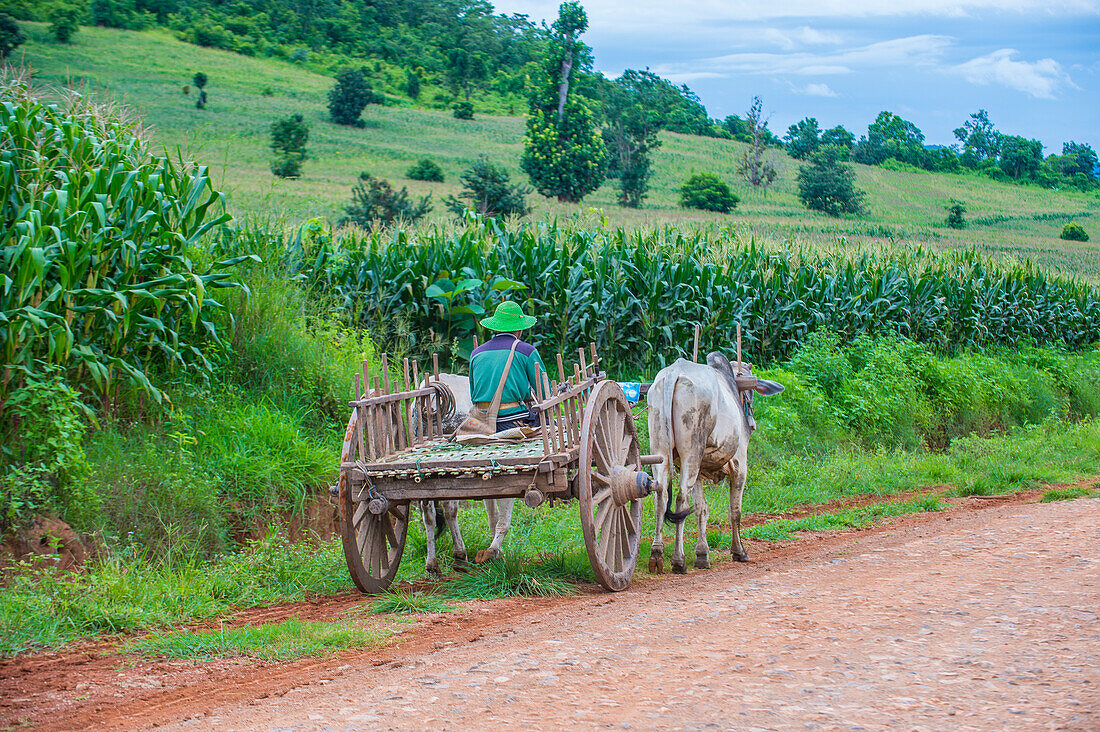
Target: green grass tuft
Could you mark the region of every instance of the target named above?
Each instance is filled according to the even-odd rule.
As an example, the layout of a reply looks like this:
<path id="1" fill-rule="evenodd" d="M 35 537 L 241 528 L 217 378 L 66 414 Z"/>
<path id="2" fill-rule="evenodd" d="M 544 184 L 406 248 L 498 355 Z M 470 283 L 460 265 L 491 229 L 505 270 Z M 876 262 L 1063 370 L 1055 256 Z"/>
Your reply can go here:
<path id="1" fill-rule="evenodd" d="M 519 551 L 509 553 L 504 559 L 473 566 L 469 572 L 455 576 L 443 584 L 443 596 L 456 599 L 482 599 L 519 596 L 546 597 L 575 595 L 579 592 L 569 581 L 554 572 L 552 568 L 524 557 Z"/>
<path id="2" fill-rule="evenodd" d="M 392 634 L 388 631 L 357 626 L 347 621 L 334 623 L 328 622 L 302 621 L 295 618 L 280 623 L 241 627 L 205 632 L 186 631 L 158 634 L 131 642 L 124 647 L 124 651 L 147 656 L 174 659 L 197 659 L 227 657 L 248 657 L 269 660 L 289 660 L 330 655 L 344 649 L 380 645 Z"/>
<path id="3" fill-rule="evenodd" d="M 1100 492 L 1083 486 L 1078 486 L 1064 489 L 1053 489 L 1045 492 L 1041 498 L 1041 502 L 1050 502 L 1072 500 L 1079 498 L 1100 496 Z"/>
<path id="4" fill-rule="evenodd" d="M 448 604 L 439 596 L 427 594 L 396 591 L 383 594 L 370 605 L 368 611 L 372 614 L 404 614 L 437 613 L 451 612 L 457 609 L 454 605 Z"/>

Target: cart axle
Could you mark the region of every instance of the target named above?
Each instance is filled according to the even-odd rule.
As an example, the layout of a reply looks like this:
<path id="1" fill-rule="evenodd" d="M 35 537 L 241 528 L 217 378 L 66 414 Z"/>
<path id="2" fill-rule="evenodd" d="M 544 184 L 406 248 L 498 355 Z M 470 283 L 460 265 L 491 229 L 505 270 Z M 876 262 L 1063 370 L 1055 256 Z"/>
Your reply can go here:
<path id="1" fill-rule="evenodd" d="M 646 497 L 656 490 L 657 485 L 655 480 L 644 471 L 636 471 L 628 467 L 617 467 L 610 477 L 612 497 L 617 506 L 624 506 L 632 502 Z"/>

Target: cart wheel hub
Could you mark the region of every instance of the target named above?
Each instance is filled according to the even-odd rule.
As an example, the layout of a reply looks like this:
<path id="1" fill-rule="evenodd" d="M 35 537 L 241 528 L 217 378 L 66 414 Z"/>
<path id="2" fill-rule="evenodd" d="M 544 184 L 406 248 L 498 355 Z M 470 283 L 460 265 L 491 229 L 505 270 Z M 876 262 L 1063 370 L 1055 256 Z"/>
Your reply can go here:
<path id="1" fill-rule="evenodd" d="M 612 497 L 617 506 L 625 506 L 633 501 L 646 497 L 653 491 L 655 486 L 652 477 L 643 471 L 636 471 L 627 467 L 615 467 L 610 478 Z"/>

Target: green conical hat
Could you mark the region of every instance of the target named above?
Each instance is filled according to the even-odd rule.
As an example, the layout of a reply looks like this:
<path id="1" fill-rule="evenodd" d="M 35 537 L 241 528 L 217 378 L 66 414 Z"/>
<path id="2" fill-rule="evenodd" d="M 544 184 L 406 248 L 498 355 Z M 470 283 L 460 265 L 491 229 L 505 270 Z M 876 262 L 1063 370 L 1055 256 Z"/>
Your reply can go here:
<path id="1" fill-rule="evenodd" d="M 522 308 L 517 304 L 511 301 L 504 301 L 497 306 L 494 315 L 481 321 L 481 325 L 490 330 L 501 332 L 511 332 L 524 330 L 535 324 L 536 317 L 524 315 Z"/>

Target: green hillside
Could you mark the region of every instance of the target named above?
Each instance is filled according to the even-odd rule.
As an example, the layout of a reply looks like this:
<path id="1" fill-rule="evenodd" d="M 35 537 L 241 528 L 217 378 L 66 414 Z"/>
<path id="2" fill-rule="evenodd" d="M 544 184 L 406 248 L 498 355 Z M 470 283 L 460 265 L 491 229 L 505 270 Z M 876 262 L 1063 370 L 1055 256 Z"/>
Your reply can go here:
<path id="1" fill-rule="evenodd" d="M 435 200 L 458 191 L 458 175 L 478 153 L 505 164 L 519 181 L 523 118 L 479 115 L 474 121 L 460 121 L 443 112 L 405 107 L 367 107 L 364 129 L 341 127 L 328 122 L 324 98 L 333 81 L 287 61 L 254 58 L 185 44 L 163 31 L 137 32 L 83 27 L 69 46 L 53 42 L 44 25 L 25 24 L 30 41 L 18 52 L 42 83 L 83 85 L 91 93 L 107 92 L 135 108 L 145 118 L 152 140 L 171 149 L 178 147 L 211 167 L 217 185 L 228 193 L 231 212 L 238 217 L 279 218 L 290 224 L 311 217 L 339 218 L 360 170 L 391 179 L 418 194 L 431 192 Z M 737 178 L 734 165 L 743 146 L 735 141 L 662 133 L 663 145 L 654 156 L 654 175 L 647 209 L 631 210 L 616 206 L 617 190 L 609 183 L 577 207 L 532 195 L 535 217 L 580 215 L 632 226 L 665 223 L 706 222 L 735 225 L 736 235 L 829 245 L 842 236 L 847 241 L 901 240 L 941 247 L 971 245 L 1017 257 L 1032 257 L 1048 265 L 1093 276 L 1100 275 L 1099 229 L 1091 243 L 1064 242 L 1056 234 L 1071 217 L 1093 230 L 1100 219 L 1100 196 L 997 183 L 980 176 L 903 172 L 856 164 L 858 184 L 867 191 L 871 211 L 865 218 L 839 220 L 805 210 L 795 196 L 798 163 L 779 151 L 773 152 L 781 178 L 765 198 Z M 280 181 L 269 172 L 268 126 L 275 118 L 300 111 L 310 124 L 309 157 L 300 180 Z M 743 203 L 729 216 L 679 209 L 676 189 L 691 172 L 713 171 L 730 181 Z M 435 159 L 448 175 L 446 184 L 424 183 L 403 178 L 408 165 L 425 156 Z M 200 111 L 182 89 L 197 70 L 209 74 L 209 108 Z M 966 202 L 970 227 L 960 231 L 944 228 L 945 206 L 951 197 Z M 447 217 L 437 204 L 434 219 Z"/>

